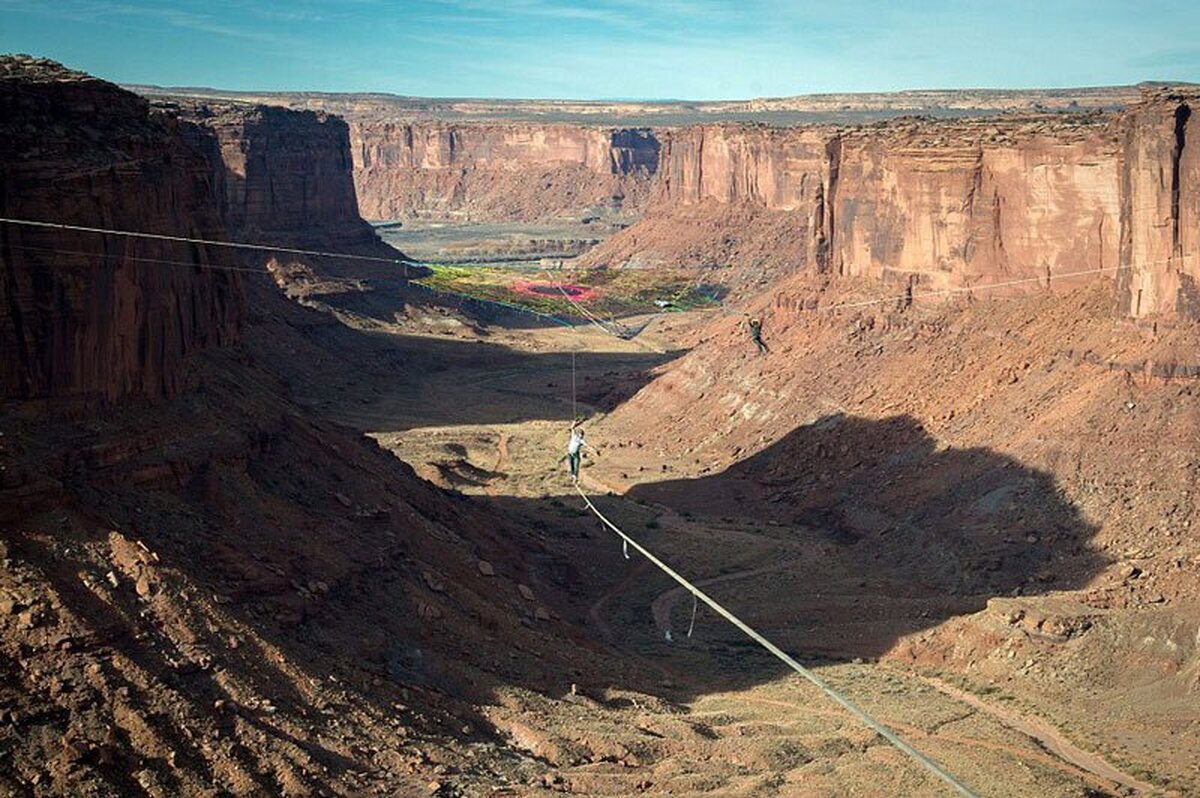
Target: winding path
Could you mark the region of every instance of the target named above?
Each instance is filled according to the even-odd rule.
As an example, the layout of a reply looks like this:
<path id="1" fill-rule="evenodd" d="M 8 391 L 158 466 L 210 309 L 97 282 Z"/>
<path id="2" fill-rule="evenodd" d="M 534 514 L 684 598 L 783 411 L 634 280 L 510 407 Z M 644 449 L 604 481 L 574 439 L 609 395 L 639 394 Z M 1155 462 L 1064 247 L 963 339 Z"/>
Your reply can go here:
<path id="1" fill-rule="evenodd" d="M 934 677 L 920 676 L 924 681 L 943 694 L 991 716 L 1002 723 L 1032 738 L 1048 751 L 1061 759 L 1110 782 L 1148 794 L 1163 793 L 1162 789 L 1119 770 L 1097 754 L 1086 751 L 1074 745 L 1053 726 L 1041 718 L 1021 714 L 1008 708 L 987 703 L 976 696 Z"/>

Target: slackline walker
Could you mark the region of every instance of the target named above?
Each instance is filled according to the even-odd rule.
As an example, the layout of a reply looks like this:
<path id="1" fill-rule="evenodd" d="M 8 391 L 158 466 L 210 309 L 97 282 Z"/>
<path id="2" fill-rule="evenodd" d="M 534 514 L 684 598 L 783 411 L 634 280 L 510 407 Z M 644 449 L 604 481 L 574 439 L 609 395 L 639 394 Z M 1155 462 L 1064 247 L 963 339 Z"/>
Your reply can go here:
<path id="1" fill-rule="evenodd" d="M 629 559 L 628 547 L 632 546 L 658 568 L 691 593 L 693 598 L 693 611 L 687 634 L 689 639 L 693 633 L 698 602 L 703 602 L 835 702 L 882 737 L 887 742 L 911 758 L 961 795 L 977 798 L 976 794 L 936 762 L 907 743 L 886 726 L 866 713 L 850 700 L 825 682 L 670 567 L 604 516 L 584 491 L 579 476 L 577 460 L 572 460 L 573 486 L 589 510 L 607 527 L 620 537 L 624 558 Z M 577 420 L 573 414 L 571 444 L 575 443 Z M 573 392 L 575 383 L 574 371 L 576 367 L 574 357 L 572 361 L 573 376 L 572 380 Z M 669 627 L 665 633 L 665 639 L 671 643 L 672 637 Z M 602 329 L 603 325 L 595 324 Z"/>

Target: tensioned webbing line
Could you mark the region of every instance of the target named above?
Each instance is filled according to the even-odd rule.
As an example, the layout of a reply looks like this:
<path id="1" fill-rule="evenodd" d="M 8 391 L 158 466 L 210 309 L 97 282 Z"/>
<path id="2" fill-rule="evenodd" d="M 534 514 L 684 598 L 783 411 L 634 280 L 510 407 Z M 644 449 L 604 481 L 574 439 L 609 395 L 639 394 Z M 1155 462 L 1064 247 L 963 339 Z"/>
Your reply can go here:
<path id="1" fill-rule="evenodd" d="M 626 559 L 629 545 L 633 547 L 653 564 L 693 595 L 693 612 L 688 637 L 694 627 L 696 599 L 703 602 L 835 702 L 882 737 L 887 742 L 911 758 L 961 795 L 976 798 L 976 794 L 934 760 L 911 746 L 885 725 L 868 714 L 848 698 L 836 690 L 665 563 L 608 519 L 593 503 L 577 479 L 574 487 L 590 511 L 606 526 L 621 538 Z M 575 357 L 572 349 L 572 425 L 579 419 L 574 410 L 576 375 Z M 551 277 L 547 275 L 569 301 L 579 307 L 572 297 Z M 602 324 L 592 323 L 610 334 L 614 334 Z"/>
<path id="2" fill-rule="evenodd" d="M 885 725 L 868 714 L 773 643 L 671 568 L 604 516 L 576 481 L 575 489 L 595 516 L 622 539 L 624 549 L 631 545 L 658 568 L 691 593 L 694 601 L 699 599 L 839 705 L 882 737 L 889 743 L 921 765 L 961 795 L 974 796 L 972 791 L 935 761 L 911 746 Z M 825 311 L 866 306 L 922 297 L 967 293 L 1046 280 L 1046 274 L 972 287 L 960 287 L 871 300 L 840 303 L 817 309 Z M 1049 275 L 1053 279 L 1129 270 L 1130 264 Z M 551 278 L 565 298 L 578 308 L 580 304 Z M 1177 262 L 1182 256 L 1154 262 L 1159 263 Z M 572 382 L 574 395 L 575 363 L 572 357 Z M 610 334 L 614 334 L 603 325 L 592 321 L 595 325 Z"/>
<path id="3" fill-rule="evenodd" d="M 732 624 L 839 705 L 882 737 L 889 743 L 910 757 L 962 795 L 973 797 L 977 795 L 931 758 L 911 746 L 885 725 L 868 714 L 849 699 L 799 663 L 789 655 L 666 564 L 604 516 L 595 506 L 577 482 L 575 488 L 593 514 L 622 539 L 625 544 L 633 547 L 658 568 Z"/>
<path id="4" fill-rule="evenodd" d="M 229 265 L 146 257 L 112 253 L 107 253 L 20 244 L 7 244 L 6 248 L 21 250 L 75 256 L 101 258 L 111 258 L 120 260 L 159 265 L 172 265 L 212 271 L 234 272 L 264 275 L 269 273 L 260 268 L 239 267 Z"/>
<path id="5" fill-rule="evenodd" d="M 289 248 L 280 248 L 241 242 L 224 242 L 163 236 L 158 234 L 63 225 L 53 225 L 49 223 L 0 218 L 0 223 L 25 224 L 40 227 L 58 227 L 62 229 L 184 243 L 213 244 L 259 251 L 282 252 L 332 258 L 345 258 L 377 261 L 394 265 L 406 265 L 410 262 L 400 258 L 388 258 Z M 11 243 L 4 246 L 11 249 L 84 257 L 113 258 L 125 261 L 174 266 L 211 271 L 233 272 L 263 275 L 269 273 L 262 269 L 220 264 L 129 255 L 121 253 L 110 253 Z M 566 327 L 575 327 L 571 321 L 518 304 L 435 288 L 411 280 L 406 284 L 409 288 L 425 291 L 432 295 L 491 305 L 541 318 Z"/>
<path id="6" fill-rule="evenodd" d="M 408 261 L 402 258 L 393 258 L 276 246 L 242 242 L 226 241 L 134 231 L 120 230 L 25 219 L 20 219 L 0 217 L 0 222 L 30 227 L 101 234 L 182 243 L 191 243 L 219 247 L 304 255 L 385 263 L 393 265 L 405 265 Z"/>

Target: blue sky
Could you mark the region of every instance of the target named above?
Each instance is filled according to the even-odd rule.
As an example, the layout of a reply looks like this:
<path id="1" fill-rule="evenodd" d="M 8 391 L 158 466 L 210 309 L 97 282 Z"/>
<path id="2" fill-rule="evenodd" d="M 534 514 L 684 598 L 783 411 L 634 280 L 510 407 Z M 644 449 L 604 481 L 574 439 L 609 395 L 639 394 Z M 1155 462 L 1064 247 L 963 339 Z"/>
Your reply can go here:
<path id="1" fill-rule="evenodd" d="M 723 99 L 825 92 L 972 87 L 1047 87 L 1133 83 L 1143 80 L 1200 80 L 1200 2 L 1173 0 L 892 0 L 779 0 L 505 0 L 294 0 L 274 4 L 257 0 L 181 0 L 174 2 L 71 0 L 0 0 L 0 51 L 40 54 L 118 82 L 268 90 L 375 91 L 424 96 Z"/>

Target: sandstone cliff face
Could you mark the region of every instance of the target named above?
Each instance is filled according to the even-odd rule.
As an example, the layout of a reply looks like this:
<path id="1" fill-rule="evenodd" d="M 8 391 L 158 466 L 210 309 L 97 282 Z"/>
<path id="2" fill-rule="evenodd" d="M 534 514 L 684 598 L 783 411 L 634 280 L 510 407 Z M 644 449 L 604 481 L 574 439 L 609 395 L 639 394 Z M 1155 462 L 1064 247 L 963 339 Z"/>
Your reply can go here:
<path id="1" fill-rule="evenodd" d="M 1119 312 L 1134 317 L 1200 319 L 1200 124 L 1196 112 L 1200 105 L 1200 93 L 1183 94 L 1166 92 L 1149 97 L 1129 114 L 1124 137 L 1125 160 L 1122 175 L 1122 221 L 1121 256 L 1128 268 L 1118 279 L 1117 305 Z"/>
<path id="2" fill-rule="evenodd" d="M 838 140 L 830 129 L 784 129 L 742 125 L 710 125 L 655 132 L 661 143 L 659 166 L 644 219 L 584 256 L 580 263 L 591 266 L 630 264 L 695 267 L 737 267 L 722 273 L 715 271 L 707 278 L 737 287 L 762 287 L 775 277 L 824 257 L 826 246 L 825 193 L 836 165 Z"/>
<path id="3" fill-rule="evenodd" d="M 321 113 L 295 111 L 264 106 L 189 104 L 181 109 L 189 142 L 210 160 L 221 214 L 232 236 L 295 246 L 307 243 L 333 244 L 375 241 L 370 226 L 361 219 L 352 176 L 348 127 L 342 119 Z"/>
<path id="4" fill-rule="evenodd" d="M 235 273 L 208 268 L 229 264 L 229 254 L 200 246 L 0 224 L 0 396 L 26 398 L 68 398 L 109 401 L 136 394 L 157 399 L 180 388 L 185 356 L 200 348 L 231 340 L 239 317 L 239 286 Z M 184 145 L 174 120 L 152 113 L 144 100 L 112 85 L 43 61 L 12 57 L 0 59 L 0 211 L 3 216 L 201 238 L 221 237 L 222 223 L 212 201 L 208 165 Z"/>
<path id="5" fill-rule="evenodd" d="M 355 181 L 362 216 L 377 220 L 419 217 L 462 217 L 489 220 L 534 220 L 559 215 L 575 215 L 602 210 L 630 210 L 642 203 L 658 163 L 658 139 L 645 130 L 611 130 L 562 125 L 494 125 L 410 124 L 383 122 L 353 122 L 350 129 Z"/>
<path id="6" fill-rule="evenodd" d="M 771 210 L 811 211 L 828 180 L 830 166 L 836 164 L 829 151 L 835 140 L 828 130 L 802 130 L 730 125 L 688 127 L 662 134 L 661 161 L 654 199 L 656 203 L 691 204 L 710 199 L 728 203 L 746 201 L 758 203 Z"/>
<path id="7" fill-rule="evenodd" d="M 840 275 L 859 275 L 905 283 L 910 279 L 926 289 L 989 285 L 1016 280 L 1032 281 L 1004 287 L 1003 293 L 1038 291 L 1098 279 L 1099 273 L 1064 278 L 1060 276 L 1117 266 L 1119 226 L 1119 147 L 1105 127 L 1056 129 L 1039 123 L 1026 130 L 1017 127 L 1009 140 L 990 141 L 989 131 L 935 126 L 916 133 L 897 131 L 878 135 L 868 131 L 843 137 L 829 189 L 828 238 L 831 244 L 829 260 L 819 266 Z"/>
<path id="8" fill-rule="evenodd" d="M 669 265 L 698 266 L 734 256 L 729 265 L 776 273 L 808 267 L 827 273 L 915 283 L 929 290 L 1040 277 L 1044 280 L 1005 288 L 1009 291 L 1039 290 L 1089 279 L 1054 276 L 1116 266 L 1119 232 L 1119 144 L 1107 126 L 1066 124 L 1037 118 L 1007 123 L 1003 132 L 992 122 L 944 122 L 904 120 L 863 129 L 775 129 L 753 126 L 694 127 L 663 133 L 662 158 L 647 220 L 616 236 L 585 258 L 589 264 L 618 264 L 640 257 Z M 706 225 L 694 217 L 713 205 L 741 206 L 753 222 L 719 236 L 703 236 Z M 715 221 L 728 214 L 714 207 L 709 213 Z"/>

